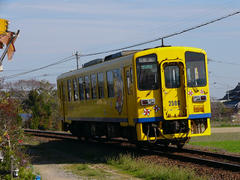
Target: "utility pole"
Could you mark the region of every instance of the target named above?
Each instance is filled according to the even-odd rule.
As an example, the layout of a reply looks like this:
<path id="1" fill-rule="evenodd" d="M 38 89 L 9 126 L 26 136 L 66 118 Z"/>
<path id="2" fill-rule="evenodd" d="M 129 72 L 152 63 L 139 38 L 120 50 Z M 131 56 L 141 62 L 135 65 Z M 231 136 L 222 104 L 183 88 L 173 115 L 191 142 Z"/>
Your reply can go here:
<path id="1" fill-rule="evenodd" d="M 78 51 L 76 51 L 75 55 L 74 53 L 72 54 L 76 56 L 77 68 L 78 69 L 79 69 L 79 65 L 80 57 L 82 54 L 81 52 L 80 55 Z"/>
<path id="2" fill-rule="evenodd" d="M 229 100 L 229 95 L 228 86 L 227 84 L 227 88 L 228 98 L 228 102 Z"/>

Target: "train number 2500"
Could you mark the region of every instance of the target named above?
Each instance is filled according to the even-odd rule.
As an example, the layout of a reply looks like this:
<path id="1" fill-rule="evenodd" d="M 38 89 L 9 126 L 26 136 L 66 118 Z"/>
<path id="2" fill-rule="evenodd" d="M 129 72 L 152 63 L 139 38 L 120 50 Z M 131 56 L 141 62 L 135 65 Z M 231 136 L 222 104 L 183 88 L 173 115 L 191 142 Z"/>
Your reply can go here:
<path id="1" fill-rule="evenodd" d="M 180 100 L 176 101 L 177 100 L 173 101 L 169 101 L 169 106 L 179 106 L 180 104 Z"/>

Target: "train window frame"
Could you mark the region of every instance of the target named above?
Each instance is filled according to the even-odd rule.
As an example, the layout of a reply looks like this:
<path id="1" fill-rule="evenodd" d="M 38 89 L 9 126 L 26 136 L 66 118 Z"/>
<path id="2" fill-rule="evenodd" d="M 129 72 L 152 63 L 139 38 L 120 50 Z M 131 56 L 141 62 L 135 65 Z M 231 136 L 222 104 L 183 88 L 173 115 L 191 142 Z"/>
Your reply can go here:
<path id="1" fill-rule="evenodd" d="M 83 84 L 83 78 L 81 77 L 78 78 L 79 90 L 79 97 L 80 101 L 84 100 L 84 84 L 83 86 L 84 82 Z"/>
<path id="2" fill-rule="evenodd" d="M 103 72 L 99 72 L 101 73 L 97 73 L 98 88 L 98 95 L 99 99 L 105 98 L 104 97 L 104 85 Z"/>
<path id="3" fill-rule="evenodd" d="M 127 88 L 128 95 L 130 95 L 130 73 L 128 69 L 126 72 L 126 74 Z"/>
<path id="4" fill-rule="evenodd" d="M 68 92 L 68 101 L 72 101 L 72 88 L 71 85 L 72 87 L 71 83 L 72 85 L 71 80 L 67 80 Z"/>
<path id="5" fill-rule="evenodd" d="M 133 83 L 133 71 L 131 66 L 130 68 L 130 75 L 131 83 Z"/>
<path id="6" fill-rule="evenodd" d="M 188 51 L 186 51 L 185 54 L 186 69 L 187 79 L 187 83 L 188 87 L 203 87 L 207 85 L 207 81 L 206 64 L 206 59 L 205 54 L 196 52 Z"/>
<path id="7" fill-rule="evenodd" d="M 160 85 L 160 82 L 159 77 L 160 79 L 159 72 L 159 66 L 157 58 L 157 56 L 154 52 L 153 54 L 150 54 L 142 56 L 136 58 L 136 62 L 137 80 L 137 86 L 139 91 L 154 90 L 155 90 L 159 89 Z M 149 76 L 145 76 L 147 72 L 147 75 L 150 74 Z M 152 82 L 152 80 L 154 80 L 153 84 Z M 143 74 L 142 72 L 143 70 Z M 144 72 L 146 71 L 146 73 Z M 152 71 L 152 75 L 151 73 Z M 150 84 L 151 82 L 152 84 Z"/>
<path id="8" fill-rule="evenodd" d="M 92 74 L 90 75 L 91 89 L 92 99 L 97 99 L 97 87 L 96 78 L 96 74 Z"/>
<path id="9" fill-rule="evenodd" d="M 164 73 L 165 83 L 165 87 L 168 88 L 179 88 L 181 86 L 180 67 L 177 65 L 166 65 L 164 68 Z M 166 73 L 166 72 L 169 72 L 167 76 Z M 168 68 L 168 71 L 165 69 Z"/>
<path id="10" fill-rule="evenodd" d="M 62 98 L 62 86 L 60 85 L 58 86 L 59 92 L 59 94 L 60 100 L 64 100 Z"/>
<path id="11" fill-rule="evenodd" d="M 90 88 L 90 80 L 88 75 L 86 76 L 84 76 L 85 91 L 85 98 L 86 100 L 90 100 L 91 99 L 90 95 L 91 97 Z"/>
<path id="12" fill-rule="evenodd" d="M 65 88 L 64 83 L 62 87 L 63 89 L 63 100 L 66 101 L 66 97 L 65 99 L 66 95 L 65 92 Z"/>
<path id="13" fill-rule="evenodd" d="M 73 87 L 74 95 L 73 93 L 74 97 L 74 101 L 78 101 L 78 89 L 77 82 L 77 78 L 74 78 L 73 81 Z"/>
<path id="14" fill-rule="evenodd" d="M 114 87 L 113 80 L 114 82 L 113 77 L 113 70 L 108 70 L 110 71 L 106 71 L 107 79 L 107 86 L 108 94 L 108 98 L 114 98 Z"/>

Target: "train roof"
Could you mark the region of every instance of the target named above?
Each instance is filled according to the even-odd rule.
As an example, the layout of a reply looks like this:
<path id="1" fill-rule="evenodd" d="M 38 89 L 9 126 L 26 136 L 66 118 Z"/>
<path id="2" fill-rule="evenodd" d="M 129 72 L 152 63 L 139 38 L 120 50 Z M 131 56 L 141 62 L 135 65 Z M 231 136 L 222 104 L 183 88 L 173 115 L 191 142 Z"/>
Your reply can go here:
<path id="1" fill-rule="evenodd" d="M 75 74 L 75 72 L 82 71 L 86 69 L 87 71 L 88 69 L 88 67 L 101 64 L 105 62 L 106 62 L 120 58 L 120 57 L 129 56 L 131 55 L 132 57 L 135 53 L 139 52 L 149 50 L 160 48 L 162 49 L 166 48 L 187 49 L 197 50 L 204 51 L 203 49 L 191 47 L 179 46 L 173 46 L 175 47 L 167 46 L 158 46 L 158 47 L 139 50 L 129 50 L 118 52 L 114 54 L 109 55 L 103 58 L 98 58 L 90 61 L 84 64 L 83 65 L 81 69 L 78 69 L 64 73 L 58 76 L 57 79 L 60 79 L 65 77 L 71 75 Z"/>
<path id="2" fill-rule="evenodd" d="M 83 65 L 81 69 L 77 69 L 69 72 L 64 73 L 58 76 L 57 79 L 58 79 L 62 78 L 66 76 L 75 74 L 75 72 L 82 71 L 86 69 L 87 71 L 88 69 L 88 67 L 93 67 L 94 65 L 98 65 L 104 62 L 108 62 L 112 60 L 119 59 L 117 58 L 123 57 L 132 56 L 137 52 L 144 51 L 142 50 L 126 50 L 128 51 L 123 51 L 113 54 L 109 55 L 104 58 L 98 58 L 90 61 L 84 64 Z"/>

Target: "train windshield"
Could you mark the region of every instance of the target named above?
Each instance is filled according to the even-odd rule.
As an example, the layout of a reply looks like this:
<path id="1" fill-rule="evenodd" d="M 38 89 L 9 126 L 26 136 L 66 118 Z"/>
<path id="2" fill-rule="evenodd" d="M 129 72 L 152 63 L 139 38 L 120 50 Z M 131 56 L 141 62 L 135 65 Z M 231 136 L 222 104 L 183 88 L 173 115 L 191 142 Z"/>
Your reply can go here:
<path id="1" fill-rule="evenodd" d="M 136 61 L 137 67 L 137 73 L 138 89 L 141 90 L 154 90 L 159 88 L 158 72 L 157 63 L 157 58 L 156 54 L 152 54 L 146 56 L 138 57 Z"/>
<path id="2" fill-rule="evenodd" d="M 197 87 L 206 86 L 206 75 L 205 60 L 205 56 L 203 53 L 187 52 L 185 53 L 185 57 L 187 72 L 187 77 L 188 87 Z"/>

